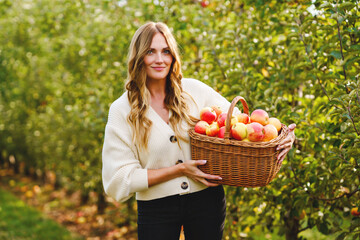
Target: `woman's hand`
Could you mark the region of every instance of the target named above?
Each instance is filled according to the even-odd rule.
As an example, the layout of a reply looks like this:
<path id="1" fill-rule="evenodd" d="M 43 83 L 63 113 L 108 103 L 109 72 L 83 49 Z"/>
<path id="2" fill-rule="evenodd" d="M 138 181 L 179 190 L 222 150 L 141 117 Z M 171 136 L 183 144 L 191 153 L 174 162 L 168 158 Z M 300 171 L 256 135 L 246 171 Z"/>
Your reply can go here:
<path id="1" fill-rule="evenodd" d="M 294 130 L 296 126 L 296 124 L 291 124 L 287 127 L 289 128 L 289 132 L 285 139 L 280 142 L 278 148 L 277 146 L 277 150 L 283 150 L 279 153 L 278 157 L 279 163 L 280 165 L 284 159 L 285 158 L 287 153 L 289 152 L 292 147 L 294 140 L 295 142 L 295 137 Z"/>
<path id="2" fill-rule="evenodd" d="M 207 174 L 201 171 L 198 167 L 200 165 L 204 165 L 206 164 L 206 160 L 188 160 L 181 164 L 181 172 L 186 176 L 198 182 L 200 182 L 207 186 L 212 187 L 220 185 L 218 184 L 209 182 L 207 179 L 214 180 L 221 180 L 223 179 L 219 176 L 211 175 L 212 174 Z"/>
<path id="3" fill-rule="evenodd" d="M 157 169 L 148 169 L 148 186 L 150 187 L 160 183 L 165 182 L 170 180 L 181 176 L 185 176 L 189 177 L 194 180 L 202 183 L 210 187 L 219 185 L 220 184 L 211 183 L 206 179 L 218 180 L 222 180 L 222 178 L 218 176 L 207 174 L 201 171 L 197 166 L 206 164 L 206 160 L 188 160 L 183 163 L 174 165 L 170 167 L 163 168 Z"/>

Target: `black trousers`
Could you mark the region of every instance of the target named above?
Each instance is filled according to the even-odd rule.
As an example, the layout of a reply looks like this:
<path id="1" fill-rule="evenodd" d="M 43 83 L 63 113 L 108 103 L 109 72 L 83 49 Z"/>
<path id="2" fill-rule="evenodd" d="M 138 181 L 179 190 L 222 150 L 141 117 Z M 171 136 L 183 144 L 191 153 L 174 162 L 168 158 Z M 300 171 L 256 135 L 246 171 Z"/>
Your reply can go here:
<path id="1" fill-rule="evenodd" d="M 226 210 L 226 204 L 223 187 L 219 186 L 216 187 L 210 187 L 204 190 L 194 193 L 183 195 L 178 195 L 147 201 L 137 201 L 138 205 L 138 236 L 139 240 L 179 240 L 181 225 L 183 227 L 186 240 L 220 240 L 222 239 Z"/>

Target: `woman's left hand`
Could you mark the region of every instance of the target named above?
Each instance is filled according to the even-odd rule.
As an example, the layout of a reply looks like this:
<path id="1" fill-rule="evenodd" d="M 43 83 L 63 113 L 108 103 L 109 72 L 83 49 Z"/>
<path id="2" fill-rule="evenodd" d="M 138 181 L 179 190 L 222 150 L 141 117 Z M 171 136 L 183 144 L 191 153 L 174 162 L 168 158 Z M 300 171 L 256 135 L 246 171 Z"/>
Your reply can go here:
<path id="1" fill-rule="evenodd" d="M 285 139 L 282 140 L 279 144 L 277 148 L 277 150 L 281 150 L 281 151 L 278 156 L 278 162 L 280 165 L 292 147 L 294 140 L 295 142 L 295 137 L 294 130 L 296 126 L 296 124 L 291 124 L 287 127 L 289 128 L 289 132 Z"/>

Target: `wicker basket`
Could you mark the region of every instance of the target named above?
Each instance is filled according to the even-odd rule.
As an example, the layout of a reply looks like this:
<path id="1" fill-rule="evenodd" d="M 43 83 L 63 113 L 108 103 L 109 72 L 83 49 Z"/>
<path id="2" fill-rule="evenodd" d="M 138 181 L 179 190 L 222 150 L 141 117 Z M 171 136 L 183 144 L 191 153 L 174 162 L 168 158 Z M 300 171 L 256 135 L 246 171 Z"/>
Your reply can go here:
<path id="1" fill-rule="evenodd" d="M 223 180 L 208 180 L 211 182 L 231 186 L 254 187 L 264 186 L 271 182 L 281 168 L 281 163 L 276 159 L 279 153 L 276 149 L 280 141 L 284 139 L 289 131 L 287 127 L 283 124 L 278 137 L 268 142 L 249 142 L 236 140 L 230 138 L 230 121 L 233 110 L 238 101 L 241 101 L 243 106 L 243 112 L 249 114 L 248 106 L 244 98 L 239 96 L 233 99 L 227 114 L 225 135 L 224 139 L 215 137 L 211 137 L 196 133 L 193 128 L 189 130 L 191 149 L 191 155 L 193 160 L 207 160 L 207 164 L 198 167 L 205 173 L 221 176 Z"/>

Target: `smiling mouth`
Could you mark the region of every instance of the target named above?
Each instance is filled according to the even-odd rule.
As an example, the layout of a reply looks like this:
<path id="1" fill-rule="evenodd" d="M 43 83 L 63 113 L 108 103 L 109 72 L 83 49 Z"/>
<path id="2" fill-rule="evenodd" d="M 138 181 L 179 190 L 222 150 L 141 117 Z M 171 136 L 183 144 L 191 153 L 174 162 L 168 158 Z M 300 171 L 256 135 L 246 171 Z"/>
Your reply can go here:
<path id="1" fill-rule="evenodd" d="M 161 71 L 166 68 L 164 67 L 154 67 L 152 68 L 157 71 Z"/>

